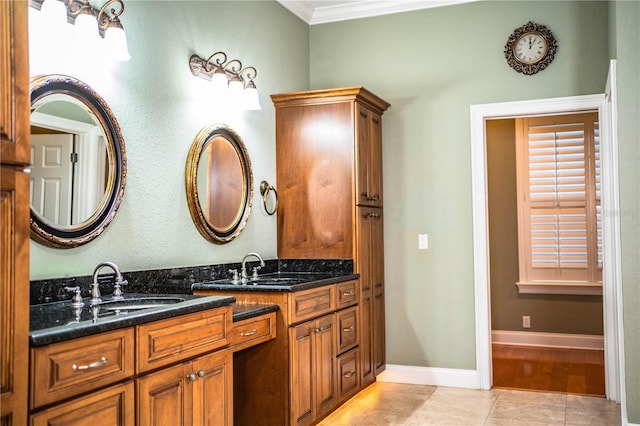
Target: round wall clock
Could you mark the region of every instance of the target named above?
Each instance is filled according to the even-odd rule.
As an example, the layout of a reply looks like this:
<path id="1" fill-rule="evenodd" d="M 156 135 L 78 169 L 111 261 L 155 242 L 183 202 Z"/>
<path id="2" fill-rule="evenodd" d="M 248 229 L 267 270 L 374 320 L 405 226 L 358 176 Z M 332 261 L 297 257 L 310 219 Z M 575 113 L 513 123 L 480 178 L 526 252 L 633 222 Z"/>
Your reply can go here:
<path id="1" fill-rule="evenodd" d="M 545 26 L 529 21 L 527 24 L 515 29 L 509 37 L 505 46 L 504 53 L 508 63 L 515 71 L 528 75 L 532 75 L 543 70 L 553 61 L 557 48 L 557 43 L 551 31 Z"/>

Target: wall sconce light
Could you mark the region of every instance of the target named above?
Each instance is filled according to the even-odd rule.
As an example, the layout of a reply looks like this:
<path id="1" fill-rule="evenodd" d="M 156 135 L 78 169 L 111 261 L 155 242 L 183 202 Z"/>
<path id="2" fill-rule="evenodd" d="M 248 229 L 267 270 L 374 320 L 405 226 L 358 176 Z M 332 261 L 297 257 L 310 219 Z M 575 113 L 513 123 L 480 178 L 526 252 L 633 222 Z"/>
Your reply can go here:
<path id="1" fill-rule="evenodd" d="M 220 51 L 213 54 L 206 60 L 196 55 L 192 55 L 189 61 L 190 69 L 193 75 L 212 82 L 213 88 L 216 93 L 229 95 L 232 102 L 236 102 L 242 106 L 245 110 L 260 110 L 259 95 L 254 80 L 257 75 L 257 70 L 253 67 L 243 67 L 241 62 L 236 59 L 227 61 L 227 55 Z"/>
<path id="2" fill-rule="evenodd" d="M 124 11 L 124 4 L 122 0 L 107 0 L 99 10 L 90 5 L 90 0 L 30 0 L 30 6 L 40 10 L 50 20 L 63 24 L 67 22 L 72 23 L 78 32 L 77 37 L 85 43 L 91 43 L 88 48 L 94 48 L 99 44 L 104 44 L 114 59 L 120 61 L 126 61 L 130 59 L 125 32 L 119 17 Z"/>

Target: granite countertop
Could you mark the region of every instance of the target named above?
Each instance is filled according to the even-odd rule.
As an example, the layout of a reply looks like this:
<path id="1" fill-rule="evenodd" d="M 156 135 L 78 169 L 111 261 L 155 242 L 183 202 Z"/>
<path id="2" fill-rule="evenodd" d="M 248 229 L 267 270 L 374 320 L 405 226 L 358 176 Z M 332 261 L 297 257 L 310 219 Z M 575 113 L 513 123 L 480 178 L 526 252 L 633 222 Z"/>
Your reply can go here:
<path id="1" fill-rule="evenodd" d="M 344 274 L 314 273 L 293 272 L 288 273 L 277 273 L 260 275 L 258 280 L 250 280 L 246 284 L 238 283 L 234 283 L 231 279 L 227 279 L 199 282 L 192 284 L 191 290 L 217 290 L 240 291 L 281 292 L 294 292 L 314 288 L 345 281 L 354 280 L 359 278 L 359 274 L 350 273 Z"/>
<path id="2" fill-rule="evenodd" d="M 30 306 L 30 346 L 36 347 L 112 330 L 169 318 L 176 316 L 229 305 L 235 302 L 235 298 L 227 296 L 199 296 L 180 294 L 156 295 L 125 293 L 125 300 L 138 299 L 141 304 L 152 302 L 156 300 L 180 298 L 182 302 L 136 310 L 124 307 L 118 310 L 113 307 L 109 307 L 109 302 L 114 303 L 110 296 L 102 297 L 103 303 L 99 309 L 91 307 L 88 299 L 84 299 L 84 306 L 77 308 L 72 307 L 70 301 L 56 302 Z"/>

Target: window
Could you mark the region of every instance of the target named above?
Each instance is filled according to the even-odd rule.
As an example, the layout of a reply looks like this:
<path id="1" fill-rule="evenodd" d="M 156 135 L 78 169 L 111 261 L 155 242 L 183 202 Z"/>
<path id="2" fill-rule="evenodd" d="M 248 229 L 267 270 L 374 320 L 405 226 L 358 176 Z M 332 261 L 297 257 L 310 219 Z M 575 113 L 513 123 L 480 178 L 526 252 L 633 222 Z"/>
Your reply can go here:
<path id="1" fill-rule="evenodd" d="M 520 118 L 516 119 L 516 146 L 518 187 L 518 220 L 520 272 L 518 286 L 521 293 L 545 293 L 600 294 L 602 278 L 602 244 L 600 194 L 600 145 L 598 115 L 594 112 L 589 113 L 553 116 Z"/>

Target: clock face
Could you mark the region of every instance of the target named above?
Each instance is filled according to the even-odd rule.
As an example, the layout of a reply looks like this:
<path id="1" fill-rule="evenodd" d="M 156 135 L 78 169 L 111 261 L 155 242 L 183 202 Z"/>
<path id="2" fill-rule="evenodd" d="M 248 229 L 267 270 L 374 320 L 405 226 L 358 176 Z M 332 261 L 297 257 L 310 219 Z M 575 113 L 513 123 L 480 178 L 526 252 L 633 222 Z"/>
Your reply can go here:
<path id="1" fill-rule="evenodd" d="M 534 32 L 530 32 L 524 34 L 518 39 L 513 48 L 515 58 L 519 61 L 525 64 L 532 64 L 537 62 L 544 57 L 547 51 L 547 44 L 544 38 L 540 33 Z"/>

